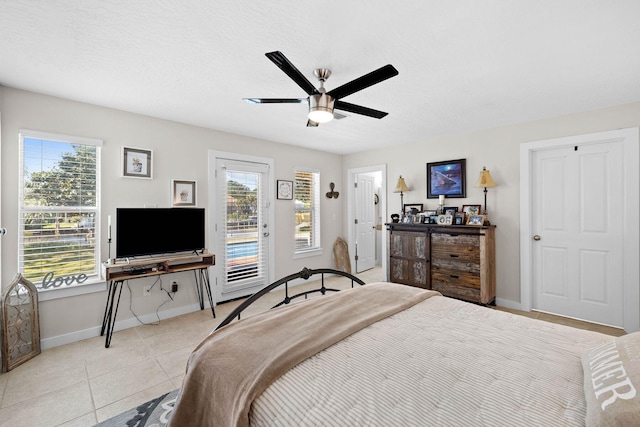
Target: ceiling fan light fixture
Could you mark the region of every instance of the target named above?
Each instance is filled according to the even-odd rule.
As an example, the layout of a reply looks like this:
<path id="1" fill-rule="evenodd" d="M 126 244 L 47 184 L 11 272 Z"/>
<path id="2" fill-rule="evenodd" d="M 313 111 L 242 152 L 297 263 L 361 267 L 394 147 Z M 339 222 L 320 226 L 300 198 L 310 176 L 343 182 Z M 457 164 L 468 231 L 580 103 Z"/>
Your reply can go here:
<path id="1" fill-rule="evenodd" d="M 333 119 L 334 99 L 325 93 L 310 95 L 309 98 L 309 108 L 308 119 L 317 123 L 325 123 L 330 121 Z"/>

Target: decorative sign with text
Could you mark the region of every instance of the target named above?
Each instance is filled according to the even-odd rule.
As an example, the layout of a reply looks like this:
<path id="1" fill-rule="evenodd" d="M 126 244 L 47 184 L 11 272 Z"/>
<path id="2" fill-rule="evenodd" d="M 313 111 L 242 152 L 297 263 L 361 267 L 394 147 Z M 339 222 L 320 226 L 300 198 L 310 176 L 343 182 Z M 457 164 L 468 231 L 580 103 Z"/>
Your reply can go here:
<path id="1" fill-rule="evenodd" d="M 76 276 L 72 275 L 66 276 L 59 276 L 54 278 L 54 272 L 48 272 L 44 277 L 40 285 L 36 286 L 39 289 L 44 289 L 59 288 L 65 286 L 70 286 L 75 283 L 80 284 L 86 281 L 88 278 L 87 274 L 82 273 Z"/>

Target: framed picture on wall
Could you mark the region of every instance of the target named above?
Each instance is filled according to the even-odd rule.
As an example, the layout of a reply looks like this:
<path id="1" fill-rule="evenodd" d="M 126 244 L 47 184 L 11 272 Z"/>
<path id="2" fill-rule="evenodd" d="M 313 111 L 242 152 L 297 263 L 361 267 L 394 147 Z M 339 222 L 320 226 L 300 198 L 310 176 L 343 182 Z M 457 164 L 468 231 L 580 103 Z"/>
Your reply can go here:
<path id="1" fill-rule="evenodd" d="M 152 179 L 152 150 L 143 149 L 128 147 L 123 147 L 122 154 L 122 167 L 121 171 L 123 177 L 139 178 Z"/>
<path id="2" fill-rule="evenodd" d="M 466 159 L 455 160 L 427 163 L 426 165 L 427 197 L 430 199 L 437 198 L 441 195 L 451 198 L 466 198 Z"/>
<path id="3" fill-rule="evenodd" d="M 283 180 L 277 180 L 277 199 L 284 200 L 293 200 L 293 181 Z"/>
<path id="4" fill-rule="evenodd" d="M 184 206 L 182 207 L 192 206 L 196 206 L 196 181 L 176 180 L 172 180 L 172 191 L 171 195 L 172 199 L 172 205 L 175 207 Z"/>

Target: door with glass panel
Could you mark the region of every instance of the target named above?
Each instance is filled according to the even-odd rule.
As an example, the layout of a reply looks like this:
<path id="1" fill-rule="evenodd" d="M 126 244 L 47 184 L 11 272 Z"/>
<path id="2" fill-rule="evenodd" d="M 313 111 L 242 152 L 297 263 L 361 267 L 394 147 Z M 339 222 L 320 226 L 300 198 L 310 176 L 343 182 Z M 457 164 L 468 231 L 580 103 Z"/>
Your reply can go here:
<path id="1" fill-rule="evenodd" d="M 218 276 L 221 281 L 219 289 L 219 301 L 224 301 L 252 294 L 269 283 L 270 253 L 269 249 L 270 229 L 269 164 L 235 159 L 216 158 L 216 195 L 214 203 L 216 207 L 216 263 L 224 269 Z"/>

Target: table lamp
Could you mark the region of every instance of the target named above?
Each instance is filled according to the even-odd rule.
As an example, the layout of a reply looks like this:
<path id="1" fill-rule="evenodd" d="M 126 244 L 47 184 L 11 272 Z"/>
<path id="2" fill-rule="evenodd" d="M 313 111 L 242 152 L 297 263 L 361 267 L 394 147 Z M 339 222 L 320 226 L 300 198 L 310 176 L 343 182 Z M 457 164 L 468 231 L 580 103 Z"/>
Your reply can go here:
<path id="1" fill-rule="evenodd" d="M 394 191 L 394 193 L 400 193 L 401 199 L 401 208 L 400 213 L 402 214 L 404 213 L 403 192 L 405 192 L 410 191 L 410 190 L 406 184 L 403 177 L 401 176 L 400 176 L 397 182 L 396 187 Z"/>
<path id="2" fill-rule="evenodd" d="M 487 215 L 487 188 L 492 187 L 496 187 L 496 184 L 493 179 L 491 175 L 489 170 L 487 170 L 483 165 L 483 169 L 480 173 L 479 179 L 475 186 L 480 188 L 484 187 L 484 208 L 483 215 Z"/>

